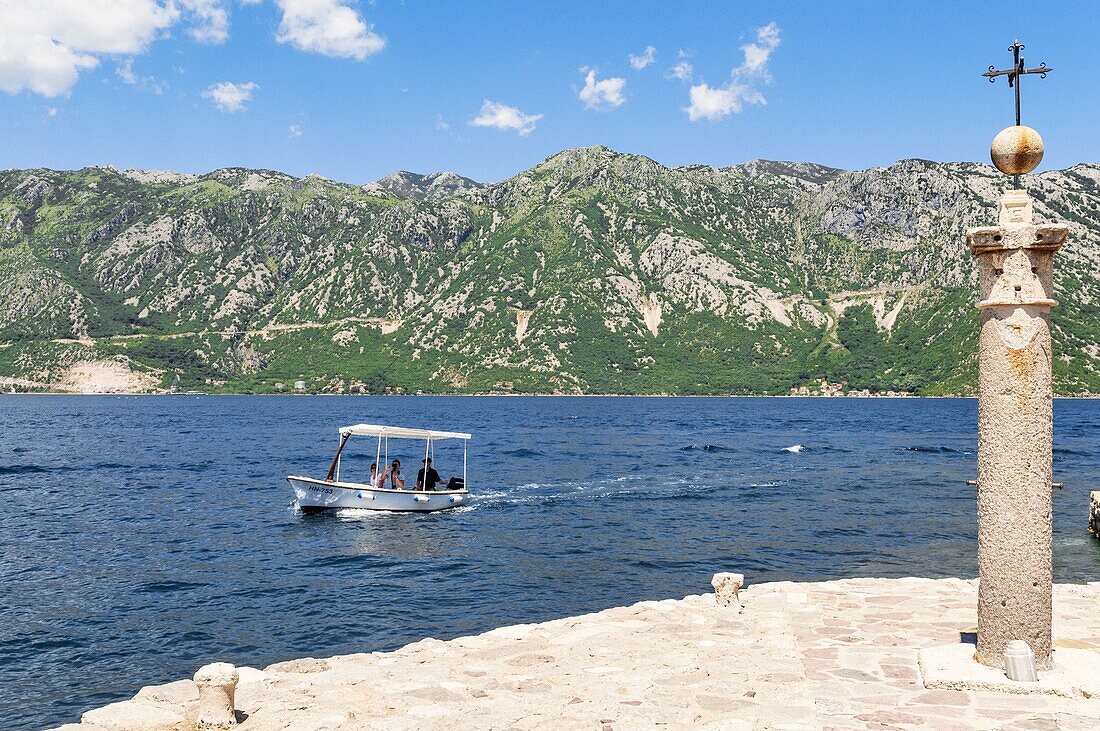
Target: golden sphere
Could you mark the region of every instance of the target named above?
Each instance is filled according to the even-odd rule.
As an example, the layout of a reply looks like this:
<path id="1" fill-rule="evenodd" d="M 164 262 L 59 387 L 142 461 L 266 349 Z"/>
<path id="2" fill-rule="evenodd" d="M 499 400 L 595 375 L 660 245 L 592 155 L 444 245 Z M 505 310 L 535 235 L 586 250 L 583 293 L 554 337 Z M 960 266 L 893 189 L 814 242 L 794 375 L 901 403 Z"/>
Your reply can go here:
<path id="1" fill-rule="evenodd" d="M 1042 137 L 1032 128 L 1020 125 L 1006 128 L 996 135 L 992 143 L 990 153 L 993 164 L 1003 173 L 1010 175 L 1026 174 L 1035 169 L 1041 162 L 1044 152 Z"/>

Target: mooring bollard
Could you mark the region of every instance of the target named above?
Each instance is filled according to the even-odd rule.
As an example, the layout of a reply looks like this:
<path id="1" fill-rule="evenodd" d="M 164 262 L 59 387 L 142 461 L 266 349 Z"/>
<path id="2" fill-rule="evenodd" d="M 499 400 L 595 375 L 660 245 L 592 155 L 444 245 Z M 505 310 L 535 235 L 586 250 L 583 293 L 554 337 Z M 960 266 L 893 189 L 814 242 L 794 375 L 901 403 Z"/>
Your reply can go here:
<path id="1" fill-rule="evenodd" d="M 721 572 L 713 575 L 711 584 L 715 591 L 716 602 L 721 606 L 728 606 L 735 605 L 739 612 L 744 608 L 739 599 L 739 589 L 744 586 L 744 574 Z"/>
<path id="2" fill-rule="evenodd" d="M 1089 530 L 1092 533 L 1098 538 L 1100 538 L 1100 491 L 1092 491 L 1090 495 L 1089 520 L 1088 522 Z"/>
<path id="3" fill-rule="evenodd" d="M 236 725 L 235 706 L 235 690 L 239 676 L 237 669 L 232 664 L 221 662 L 206 665 L 199 669 L 193 678 L 198 688 L 199 698 L 196 726 L 199 731 L 228 729 Z"/>

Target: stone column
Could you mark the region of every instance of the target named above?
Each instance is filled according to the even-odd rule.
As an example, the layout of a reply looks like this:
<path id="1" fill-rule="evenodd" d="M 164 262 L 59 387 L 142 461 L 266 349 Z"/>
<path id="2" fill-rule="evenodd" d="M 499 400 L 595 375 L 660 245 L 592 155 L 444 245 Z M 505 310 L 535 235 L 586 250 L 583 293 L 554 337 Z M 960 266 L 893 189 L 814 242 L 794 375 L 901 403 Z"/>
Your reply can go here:
<path id="1" fill-rule="evenodd" d="M 967 244 L 978 261 L 980 273 L 979 404 L 978 487 L 978 523 L 979 543 L 978 660 L 986 665 L 1003 669 L 1005 647 L 1013 640 L 1023 640 L 1033 649 L 1039 669 L 1051 669 L 1052 557 L 1052 372 L 1050 310 L 1057 304 L 1053 298 L 1053 257 L 1068 235 L 1065 225 L 1033 225 L 1033 203 L 1024 190 L 1009 190 L 999 203 L 999 226 L 975 228 L 967 231 Z"/>

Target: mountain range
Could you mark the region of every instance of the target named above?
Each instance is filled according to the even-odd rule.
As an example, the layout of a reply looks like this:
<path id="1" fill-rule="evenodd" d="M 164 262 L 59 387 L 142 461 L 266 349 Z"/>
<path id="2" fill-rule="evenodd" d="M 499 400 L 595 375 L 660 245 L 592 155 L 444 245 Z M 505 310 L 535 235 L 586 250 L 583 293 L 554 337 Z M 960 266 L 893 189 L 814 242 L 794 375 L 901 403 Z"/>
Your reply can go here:
<path id="1" fill-rule="evenodd" d="M 593 147 L 566 150 L 505 181 L 484 185 L 452 173 L 397 173 L 363 186 L 261 170 L 226 168 L 203 175 L 103 168 L 63 172 L 41 169 L 0 171 L 0 387 L 15 390 L 391 393 L 579 393 L 764 394 L 857 392 L 934 395 L 974 393 L 976 385 L 976 268 L 963 241 L 966 227 L 996 223 L 996 200 L 1010 181 L 987 165 L 904 160 L 888 167 L 849 172 L 808 163 L 756 161 L 732 167 L 665 167 L 646 157 Z M 1027 178 L 1040 220 L 1068 222 L 1071 236 L 1056 260 L 1055 389 L 1064 394 L 1100 394 L 1100 279 L 1100 164 L 1081 164 Z"/>

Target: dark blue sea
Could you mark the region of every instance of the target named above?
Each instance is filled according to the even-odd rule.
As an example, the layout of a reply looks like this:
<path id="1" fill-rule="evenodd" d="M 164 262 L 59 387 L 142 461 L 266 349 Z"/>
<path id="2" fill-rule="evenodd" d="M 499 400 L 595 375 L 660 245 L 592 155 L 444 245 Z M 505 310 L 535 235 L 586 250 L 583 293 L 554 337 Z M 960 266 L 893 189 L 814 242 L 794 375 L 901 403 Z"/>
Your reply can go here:
<path id="1" fill-rule="evenodd" d="M 633 602 L 705 592 L 715 570 L 736 570 L 751 582 L 866 576 L 975 576 L 976 568 L 975 476 L 976 406 L 975 400 L 738 398 L 156 397 L 0 396 L 0 491 L 5 507 L 0 528 L 0 729 L 33 729 L 77 720 L 81 711 L 132 696 L 141 686 L 191 676 L 200 665 L 217 659 L 255 667 L 294 657 L 392 649 L 427 635 L 450 638 L 517 622 L 539 621 Z M 468 507 L 437 514 L 302 515 L 293 508 L 287 473 L 323 476 L 337 443 L 337 426 L 361 421 L 470 431 L 469 484 L 477 499 Z M 1055 494 L 1055 574 L 1058 582 L 1100 581 L 1100 544 L 1086 532 L 1088 490 L 1100 487 L 1100 400 L 1061 400 L 1056 403 L 1055 475 L 1066 487 Z M 365 438 L 342 461 L 345 480 L 373 461 L 375 445 Z M 461 471 L 461 452 L 439 449 L 435 461 L 444 478 Z M 389 451 L 411 468 L 421 459 L 412 443 Z"/>

